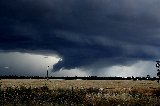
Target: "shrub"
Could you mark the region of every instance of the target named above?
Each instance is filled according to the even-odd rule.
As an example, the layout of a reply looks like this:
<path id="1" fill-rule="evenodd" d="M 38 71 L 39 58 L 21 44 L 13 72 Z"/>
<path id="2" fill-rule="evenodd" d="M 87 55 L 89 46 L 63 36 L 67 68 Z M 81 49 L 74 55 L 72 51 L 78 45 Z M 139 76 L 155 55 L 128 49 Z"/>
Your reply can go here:
<path id="1" fill-rule="evenodd" d="M 43 86 L 38 88 L 34 88 L 28 87 L 28 88 L 24 86 L 20 86 L 20 88 L 15 88 L 9 87 L 5 90 L 0 91 L 0 101 L 1 105 L 11 106 L 14 105 L 19 106 L 23 105 L 36 106 L 42 105 L 46 106 L 65 105 L 71 105 L 82 106 L 80 105 L 89 106 L 97 106 L 112 105 L 110 106 L 119 105 L 126 105 L 135 106 L 140 105 L 138 106 L 145 105 L 149 105 L 147 104 L 154 105 L 159 105 L 160 101 L 159 96 L 160 89 L 159 88 L 152 91 L 153 95 L 149 96 L 146 96 L 142 93 L 147 91 L 143 91 L 143 92 L 138 89 L 131 89 L 129 92 L 121 90 L 117 91 L 112 89 L 108 90 L 103 90 L 103 91 L 97 88 L 74 89 L 60 89 L 52 90 L 47 87 L 48 86 Z"/>

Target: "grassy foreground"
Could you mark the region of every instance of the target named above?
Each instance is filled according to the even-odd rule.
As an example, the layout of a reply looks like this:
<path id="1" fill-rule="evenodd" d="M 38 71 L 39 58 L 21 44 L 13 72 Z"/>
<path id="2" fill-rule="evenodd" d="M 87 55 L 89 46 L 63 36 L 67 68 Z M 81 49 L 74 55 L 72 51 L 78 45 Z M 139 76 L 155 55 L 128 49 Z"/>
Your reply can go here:
<path id="1" fill-rule="evenodd" d="M 160 106 L 160 84 L 159 84 L 155 81 L 108 81 L 110 80 L 104 81 L 100 81 L 72 80 L 68 81 L 64 80 L 35 80 L 31 79 L 27 80 L 23 79 L 25 80 L 1 80 L 0 99 L 1 106 L 55 106 L 71 106 L 69 105 L 76 106 L 105 106 L 109 105 L 114 106 L 147 106 L 145 105 L 152 106 Z"/>

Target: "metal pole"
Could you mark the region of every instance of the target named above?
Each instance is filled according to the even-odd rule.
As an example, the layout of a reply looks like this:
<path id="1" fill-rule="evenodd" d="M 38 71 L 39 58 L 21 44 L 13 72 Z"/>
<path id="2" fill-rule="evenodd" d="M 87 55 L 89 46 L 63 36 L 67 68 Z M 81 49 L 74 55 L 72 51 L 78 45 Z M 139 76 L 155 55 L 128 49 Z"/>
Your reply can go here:
<path id="1" fill-rule="evenodd" d="M 47 66 L 47 81 L 48 79 L 48 72 L 49 66 Z"/>

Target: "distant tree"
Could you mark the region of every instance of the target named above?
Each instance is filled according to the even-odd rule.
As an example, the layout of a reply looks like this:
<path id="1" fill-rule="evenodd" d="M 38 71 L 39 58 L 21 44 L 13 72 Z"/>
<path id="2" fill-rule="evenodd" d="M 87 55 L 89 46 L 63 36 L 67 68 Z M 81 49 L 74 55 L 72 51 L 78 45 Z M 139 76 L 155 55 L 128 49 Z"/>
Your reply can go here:
<path id="1" fill-rule="evenodd" d="M 150 75 L 147 75 L 146 79 L 150 79 Z"/>

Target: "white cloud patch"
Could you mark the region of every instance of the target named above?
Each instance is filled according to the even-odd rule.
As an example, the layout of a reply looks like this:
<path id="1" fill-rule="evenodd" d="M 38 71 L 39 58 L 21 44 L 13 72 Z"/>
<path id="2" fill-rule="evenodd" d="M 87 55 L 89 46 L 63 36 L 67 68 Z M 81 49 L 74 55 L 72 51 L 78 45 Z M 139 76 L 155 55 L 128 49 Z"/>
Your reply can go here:
<path id="1" fill-rule="evenodd" d="M 0 60 L 3 60 L 3 62 L 0 62 L 0 71 L 1 75 L 26 75 L 33 76 L 31 75 L 40 76 L 46 76 L 46 74 L 47 66 L 51 67 L 48 69 L 52 69 L 53 68 L 53 64 L 57 63 L 59 59 L 58 57 L 41 55 L 27 53 L 11 52 L 1 52 L 0 55 Z"/>
<path id="2" fill-rule="evenodd" d="M 129 77 L 133 76 L 138 77 L 147 77 L 145 76 L 149 75 L 153 77 L 156 77 L 156 73 L 157 73 L 155 65 L 156 63 L 152 61 L 139 61 L 129 66 L 120 66 L 118 65 L 105 68 L 102 69 L 102 71 L 100 71 L 99 75 L 102 76 L 114 76 Z"/>
<path id="3" fill-rule="evenodd" d="M 57 76 L 61 77 L 65 76 L 66 78 L 66 76 L 71 77 L 76 77 L 74 76 L 82 77 L 91 75 L 90 72 L 86 71 L 87 70 L 80 69 L 74 68 L 76 69 L 65 70 L 67 69 L 62 69 L 59 71 L 51 73 L 52 76 Z"/>

